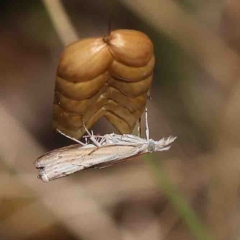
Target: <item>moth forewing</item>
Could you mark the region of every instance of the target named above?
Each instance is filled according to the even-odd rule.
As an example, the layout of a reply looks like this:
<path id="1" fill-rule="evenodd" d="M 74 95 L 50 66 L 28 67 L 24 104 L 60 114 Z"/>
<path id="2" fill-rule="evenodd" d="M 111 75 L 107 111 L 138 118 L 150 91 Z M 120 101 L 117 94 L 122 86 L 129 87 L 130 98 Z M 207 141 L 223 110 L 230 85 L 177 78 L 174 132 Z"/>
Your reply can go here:
<path id="1" fill-rule="evenodd" d="M 55 165 L 63 162 L 68 161 L 75 156 L 80 156 L 86 154 L 87 154 L 95 148 L 95 146 L 91 144 L 82 147 L 82 146 L 78 144 L 74 144 L 69 146 L 54 150 L 47 153 L 41 156 L 37 159 L 36 164 L 35 163 L 36 168 L 41 168 L 46 166 Z"/>
<path id="2" fill-rule="evenodd" d="M 104 168 L 104 164 L 111 166 L 113 162 L 128 158 L 137 155 L 146 151 L 148 145 L 136 144 L 130 144 L 121 145 L 119 144 L 110 144 L 97 147 L 91 144 L 86 146 L 74 145 L 53 151 L 46 154 L 42 156 L 37 160 L 35 165 L 39 170 L 39 176 L 43 181 L 47 182 L 51 180 L 65 176 L 84 169 L 96 166 L 100 163 Z"/>

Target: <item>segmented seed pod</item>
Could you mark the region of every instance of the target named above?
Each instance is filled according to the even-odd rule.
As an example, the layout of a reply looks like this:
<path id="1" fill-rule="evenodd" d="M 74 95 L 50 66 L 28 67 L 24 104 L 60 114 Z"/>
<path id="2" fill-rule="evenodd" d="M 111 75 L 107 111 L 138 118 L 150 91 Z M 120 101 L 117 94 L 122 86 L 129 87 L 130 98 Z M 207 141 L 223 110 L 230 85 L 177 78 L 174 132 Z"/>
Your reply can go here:
<path id="1" fill-rule="evenodd" d="M 60 59 L 57 71 L 54 105 L 54 128 L 58 129 L 69 136 L 79 139 L 85 133 L 83 122 L 89 129 L 100 118 L 104 116 L 121 134 L 126 133 L 131 133 L 144 110 L 147 99 L 147 93 L 151 86 L 153 70 L 155 61 L 152 42 L 144 33 L 133 30 L 117 30 L 104 37 L 96 38 L 88 38 L 73 43 L 67 46 Z"/>

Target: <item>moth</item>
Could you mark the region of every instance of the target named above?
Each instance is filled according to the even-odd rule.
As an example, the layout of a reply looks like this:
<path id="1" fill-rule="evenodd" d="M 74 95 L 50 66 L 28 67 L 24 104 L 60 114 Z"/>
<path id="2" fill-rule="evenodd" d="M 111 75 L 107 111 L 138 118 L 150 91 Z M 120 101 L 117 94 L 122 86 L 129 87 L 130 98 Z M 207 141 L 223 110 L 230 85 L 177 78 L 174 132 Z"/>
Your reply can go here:
<path id="1" fill-rule="evenodd" d="M 129 134 L 118 135 L 113 133 L 102 136 L 98 136 L 91 134 L 85 126 L 85 131 L 89 134 L 84 137 L 92 142 L 90 143 L 87 141 L 84 143 L 76 139 L 70 137 L 59 131 L 61 133 L 67 137 L 77 142 L 78 144 L 73 145 L 54 150 L 45 154 L 37 159 L 35 166 L 39 171 L 38 177 L 45 182 L 46 182 L 69 175 L 78 171 L 89 168 L 104 168 L 140 155 L 147 153 L 169 150 L 170 149 L 170 145 L 177 137 L 173 137 L 163 138 L 159 141 L 155 141 L 149 138 L 149 130 L 147 120 L 147 111 L 146 113 L 146 139 L 141 138 L 141 137 Z"/>

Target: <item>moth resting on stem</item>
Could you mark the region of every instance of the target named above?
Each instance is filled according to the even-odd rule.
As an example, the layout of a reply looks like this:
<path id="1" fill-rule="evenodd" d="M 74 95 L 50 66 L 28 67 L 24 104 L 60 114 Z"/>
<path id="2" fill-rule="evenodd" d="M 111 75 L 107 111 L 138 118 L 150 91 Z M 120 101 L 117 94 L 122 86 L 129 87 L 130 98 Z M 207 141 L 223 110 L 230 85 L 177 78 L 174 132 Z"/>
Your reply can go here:
<path id="1" fill-rule="evenodd" d="M 51 151 L 38 158 L 34 166 L 40 171 L 38 177 L 45 182 L 48 182 L 55 179 L 69 175 L 73 173 L 84 169 L 93 167 L 96 168 L 104 168 L 128 159 L 147 153 L 169 150 L 170 149 L 170 145 L 177 137 L 173 137 L 163 138 L 159 141 L 155 141 L 149 138 L 149 131 L 147 115 L 147 107 L 145 110 L 146 139 L 141 138 L 141 137 L 129 134 L 118 135 L 113 133 L 102 136 L 97 136 L 89 132 L 87 128 L 85 129 L 88 135 L 84 139 L 90 139 L 91 143 L 86 140 L 86 144 L 76 139 L 70 137 L 57 130 L 63 135 L 77 142 L 79 144 L 72 145 Z"/>

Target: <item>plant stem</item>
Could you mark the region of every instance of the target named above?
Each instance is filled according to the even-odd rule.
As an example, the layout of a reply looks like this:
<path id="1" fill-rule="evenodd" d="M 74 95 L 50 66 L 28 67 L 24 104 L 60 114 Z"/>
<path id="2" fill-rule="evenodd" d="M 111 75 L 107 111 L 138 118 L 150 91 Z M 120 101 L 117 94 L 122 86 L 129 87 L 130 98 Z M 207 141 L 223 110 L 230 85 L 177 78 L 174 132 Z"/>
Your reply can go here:
<path id="1" fill-rule="evenodd" d="M 212 235 L 208 232 L 207 227 L 202 222 L 199 217 L 196 213 L 191 207 L 181 194 L 177 187 L 170 182 L 164 170 L 164 167 L 162 163 L 156 159 L 151 159 L 147 156 L 143 156 L 144 160 L 147 162 L 151 169 L 154 174 L 156 182 L 159 188 L 160 188 L 171 203 L 179 215 L 184 221 L 188 227 L 193 236 L 194 236 L 199 240 L 212 240 L 214 239 Z"/>

